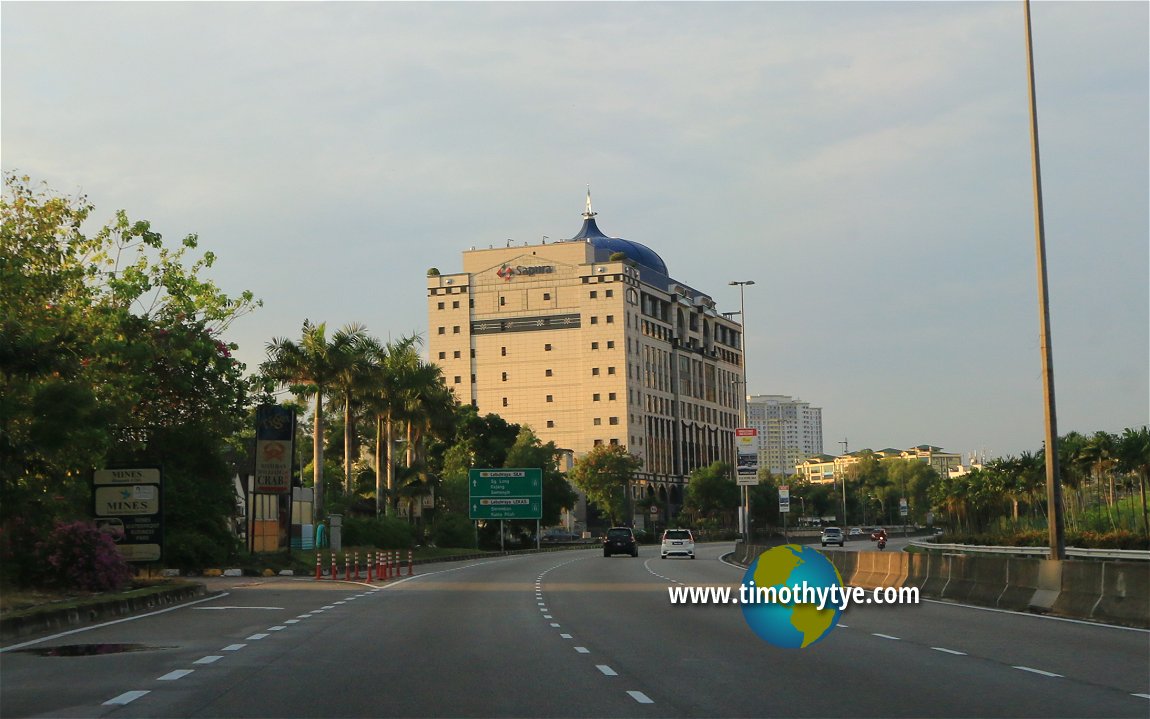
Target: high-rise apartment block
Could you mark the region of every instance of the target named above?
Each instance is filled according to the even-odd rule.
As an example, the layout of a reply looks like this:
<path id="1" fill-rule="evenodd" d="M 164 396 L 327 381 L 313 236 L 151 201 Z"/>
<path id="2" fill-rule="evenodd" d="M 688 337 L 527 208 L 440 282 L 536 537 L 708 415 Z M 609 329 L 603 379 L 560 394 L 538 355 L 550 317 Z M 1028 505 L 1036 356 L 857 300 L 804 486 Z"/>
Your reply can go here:
<path id="1" fill-rule="evenodd" d="M 439 365 L 460 401 L 472 403 L 481 414 L 495 413 L 514 423 L 529 425 L 543 441 L 552 441 L 577 457 L 602 444 L 623 444 L 644 463 L 632 490 L 632 499 L 654 498 L 666 519 L 681 507 L 686 477 L 696 468 L 734 457 L 733 430 L 739 423 L 743 341 L 741 323 L 718 312 L 712 297 L 670 277 L 667 267 L 656 253 L 640 243 L 606 236 L 598 228 L 588 195 L 582 228 L 571 240 L 463 251 L 463 272 L 443 273 L 430 269 L 427 279 L 430 360 Z"/>
<path id="2" fill-rule="evenodd" d="M 748 398 L 748 426 L 758 430 L 759 442 L 759 466 L 768 468 L 776 476 L 796 474 L 796 465 L 809 457 L 823 453 L 823 441 L 821 408 L 811 407 L 809 403 L 783 395 L 755 395 Z"/>

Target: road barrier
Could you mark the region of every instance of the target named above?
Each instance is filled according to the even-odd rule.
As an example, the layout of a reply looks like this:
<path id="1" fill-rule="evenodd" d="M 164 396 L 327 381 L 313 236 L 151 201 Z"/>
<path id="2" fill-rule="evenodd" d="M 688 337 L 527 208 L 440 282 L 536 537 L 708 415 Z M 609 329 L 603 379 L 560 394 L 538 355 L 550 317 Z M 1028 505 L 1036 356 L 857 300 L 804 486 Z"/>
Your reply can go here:
<path id="1" fill-rule="evenodd" d="M 943 552 L 911 553 L 887 551 L 843 552 L 834 551 L 825 553 L 838 571 L 844 584 L 866 588 L 916 586 L 923 597 L 949 600 L 982 606 L 1092 620 L 1150 629 L 1150 565 L 1141 561 L 1054 560 L 1015 556 L 968 555 Z M 771 546 L 738 544 L 732 557 L 745 567 Z"/>

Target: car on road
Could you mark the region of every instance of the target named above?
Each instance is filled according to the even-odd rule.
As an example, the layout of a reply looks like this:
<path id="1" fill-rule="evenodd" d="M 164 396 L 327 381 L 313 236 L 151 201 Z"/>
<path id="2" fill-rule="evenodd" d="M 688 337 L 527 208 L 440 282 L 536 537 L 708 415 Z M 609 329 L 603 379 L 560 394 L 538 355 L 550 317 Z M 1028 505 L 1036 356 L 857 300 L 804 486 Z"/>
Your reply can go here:
<path id="1" fill-rule="evenodd" d="M 858 527 L 851 527 L 848 533 L 848 537 L 852 538 L 857 537 L 861 537 L 863 534 L 862 529 Z"/>
<path id="2" fill-rule="evenodd" d="M 576 533 L 563 530 L 553 530 L 544 532 L 540 540 L 545 543 L 556 542 L 572 542 L 580 540 L 580 536 Z"/>
<path id="3" fill-rule="evenodd" d="M 829 544 L 836 544 L 842 548 L 845 543 L 845 538 L 842 529 L 837 527 L 827 527 L 823 529 L 821 537 L 821 544 L 824 548 Z"/>
<path id="4" fill-rule="evenodd" d="M 603 557 L 609 557 L 615 554 L 628 554 L 634 557 L 638 557 L 638 543 L 632 529 L 628 527 L 613 527 L 608 529 L 603 541 Z"/>
<path id="5" fill-rule="evenodd" d="M 669 556 L 688 556 L 691 560 L 695 558 L 693 533 L 687 529 L 666 529 L 663 534 L 661 540 L 661 558 L 665 559 Z"/>

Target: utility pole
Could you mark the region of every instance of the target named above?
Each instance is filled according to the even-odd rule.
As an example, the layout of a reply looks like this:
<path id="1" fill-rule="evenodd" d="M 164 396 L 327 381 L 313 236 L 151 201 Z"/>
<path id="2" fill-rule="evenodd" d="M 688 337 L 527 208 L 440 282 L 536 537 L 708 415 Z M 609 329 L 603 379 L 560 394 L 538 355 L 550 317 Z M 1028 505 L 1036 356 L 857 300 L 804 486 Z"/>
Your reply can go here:
<path id="1" fill-rule="evenodd" d="M 846 486 L 845 465 L 842 478 L 842 493 L 841 497 L 842 501 L 842 509 L 843 511 L 842 520 L 844 528 L 849 523 L 847 519 L 846 498 Z M 845 438 L 838 443 L 842 445 L 844 457 L 848 452 L 848 439 Z"/>
<path id="2" fill-rule="evenodd" d="M 746 428 L 748 421 L 748 403 L 749 390 L 747 383 L 747 324 L 746 320 L 744 290 L 745 286 L 756 284 L 752 279 L 745 281 L 730 281 L 729 286 L 739 286 L 740 298 L 740 320 L 742 327 L 741 347 L 742 351 L 742 383 L 741 406 L 741 426 Z M 743 486 L 744 525 L 743 530 L 745 541 L 749 544 L 751 540 L 751 515 L 749 486 Z M 735 470 L 736 482 L 738 478 L 737 458 L 736 454 Z"/>

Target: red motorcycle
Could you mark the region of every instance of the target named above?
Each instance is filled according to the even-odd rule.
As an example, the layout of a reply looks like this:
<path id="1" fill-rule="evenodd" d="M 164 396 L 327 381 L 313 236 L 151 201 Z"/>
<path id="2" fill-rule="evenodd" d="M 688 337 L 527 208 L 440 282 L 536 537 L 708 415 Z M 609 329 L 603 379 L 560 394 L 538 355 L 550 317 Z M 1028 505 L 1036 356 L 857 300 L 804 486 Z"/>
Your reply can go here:
<path id="1" fill-rule="evenodd" d="M 886 546 L 887 539 L 884 535 L 877 540 L 877 548 L 880 550 L 884 550 Z"/>

